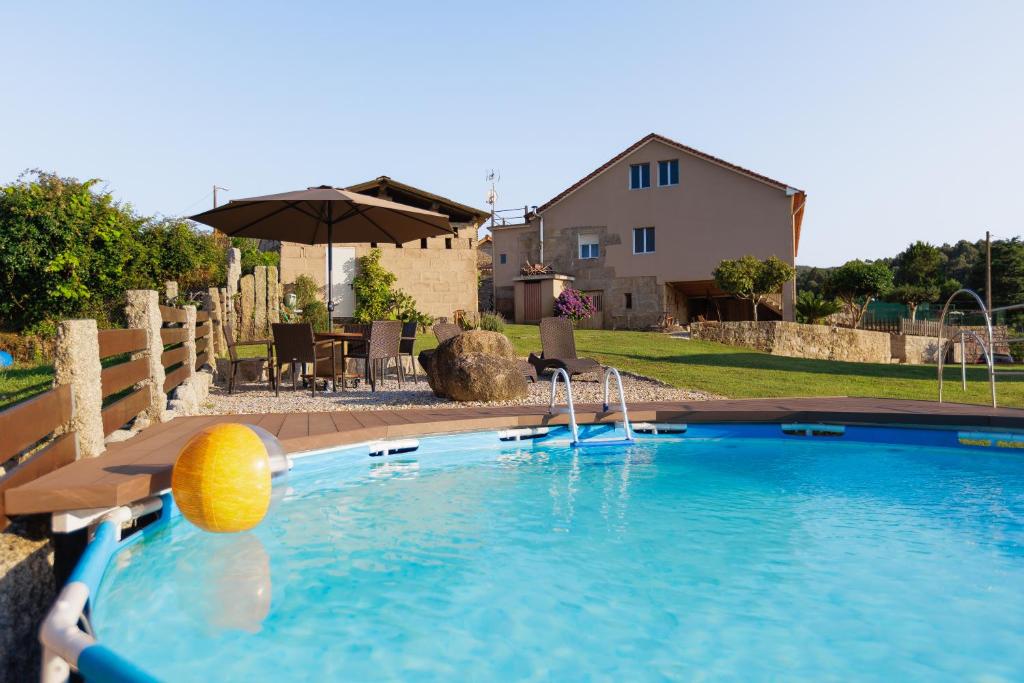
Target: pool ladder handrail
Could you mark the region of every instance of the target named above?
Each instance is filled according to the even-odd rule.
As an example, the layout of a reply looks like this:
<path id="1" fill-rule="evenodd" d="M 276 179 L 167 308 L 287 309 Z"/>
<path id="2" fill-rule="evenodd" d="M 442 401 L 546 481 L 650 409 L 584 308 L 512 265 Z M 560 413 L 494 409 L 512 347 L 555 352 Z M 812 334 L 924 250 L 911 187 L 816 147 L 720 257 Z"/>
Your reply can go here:
<path id="1" fill-rule="evenodd" d="M 578 433 L 578 426 L 576 418 L 572 389 L 570 378 L 566 370 L 562 368 L 555 368 L 552 374 L 549 410 L 549 414 L 553 415 L 560 414 L 568 414 L 573 447 L 579 443 Z M 559 378 L 563 379 L 565 383 L 567 404 L 565 407 L 556 406 L 555 403 Z"/>
<path id="2" fill-rule="evenodd" d="M 626 402 L 624 396 L 624 390 L 620 374 L 616 367 L 607 367 L 604 373 L 603 382 L 603 409 L 606 414 L 609 410 L 609 380 L 614 376 L 618 389 L 620 408 L 623 418 L 623 425 L 625 433 L 625 440 L 629 441 L 633 440 L 632 432 L 628 414 Z"/>
<path id="3" fill-rule="evenodd" d="M 624 439 L 598 439 L 581 442 L 579 438 L 579 430 L 576 416 L 570 376 L 564 368 L 555 368 L 552 374 L 549 408 L 549 415 L 569 414 L 569 426 L 572 438 L 570 445 L 574 447 L 587 443 L 596 444 L 633 443 L 634 438 L 629 420 L 620 373 L 615 367 L 609 367 L 605 369 L 603 380 L 603 412 L 609 412 L 609 380 L 613 375 L 617 382 L 620 406 L 623 418 L 623 424 L 626 435 Z M 566 389 L 566 406 L 556 406 L 557 389 L 560 379 L 564 382 Z"/>
<path id="4" fill-rule="evenodd" d="M 984 319 L 987 341 L 982 339 L 976 331 L 959 329 L 955 335 L 961 344 L 961 373 L 962 389 L 966 391 L 966 350 L 965 341 L 969 337 L 976 339 L 982 351 L 987 367 L 992 409 L 997 407 L 996 386 L 996 374 L 994 360 L 994 345 L 991 313 L 999 311 L 1017 310 L 1024 305 L 1017 305 L 1000 307 L 989 310 L 979 295 L 971 289 L 962 288 L 950 295 L 945 304 L 939 319 L 937 345 L 938 402 L 943 403 L 944 365 L 947 346 L 953 343 L 953 338 L 944 341 L 945 320 L 954 299 L 963 293 L 973 298 L 978 305 Z"/>

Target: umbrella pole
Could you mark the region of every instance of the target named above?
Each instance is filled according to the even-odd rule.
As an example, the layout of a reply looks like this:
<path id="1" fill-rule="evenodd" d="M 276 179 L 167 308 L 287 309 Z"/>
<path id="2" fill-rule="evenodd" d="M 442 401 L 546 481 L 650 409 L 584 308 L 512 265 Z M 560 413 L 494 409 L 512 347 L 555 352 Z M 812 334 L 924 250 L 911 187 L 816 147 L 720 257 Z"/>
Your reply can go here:
<path id="1" fill-rule="evenodd" d="M 333 250 L 332 243 L 333 239 L 332 206 L 329 201 L 327 204 L 327 222 L 328 278 L 328 301 L 327 305 L 328 313 L 328 329 L 333 331 L 333 313 L 334 309 L 333 294 Z"/>

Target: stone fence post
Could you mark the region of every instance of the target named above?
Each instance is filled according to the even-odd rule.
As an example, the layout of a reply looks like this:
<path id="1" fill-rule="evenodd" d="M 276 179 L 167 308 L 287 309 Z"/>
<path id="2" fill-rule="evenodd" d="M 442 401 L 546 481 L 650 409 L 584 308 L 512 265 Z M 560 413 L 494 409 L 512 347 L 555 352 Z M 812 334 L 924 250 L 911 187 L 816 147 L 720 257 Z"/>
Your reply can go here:
<path id="1" fill-rule="evenodd" d="M 188 368 L 188 380 L 192 379 L 196 373 L 197 352 L 196 349 L 196 333 L 197 309 L 195 305 L 186 305 L 183 307 L 186 317 L 185 327 L 187 336 L 184 345 L 186 349 L 186 358 L 185 362 Z"/>
<path id="2" fill-rule="evenodd" d="M 55 385 L 70 385 L 73 405 L 72 418 L 67 429 L 78 433 L 80 459 L 99 456 L 105 449 L 102 415 L 102 393 L 101 376 L 102 368 L 99 355 L 98 327 L 95 320 L 65 320 L 59 324 L 56 341 L 54 361 Z"/>
<path id="3" fill-rule="evenodd" d="M 150 405 L 144 412 L 152 421 L 160 421 L 166 407 L 166 397 L 163 391 L 165 374 L 162 362 L 163 345 L 160 332 L 162 325 L 162 319 L 159 307 L 159 294 L 152 290 L 128 290 L 127 295 L 126 315 L 128 327 L 148 330 L 148 346 L 145 352 L 149 359 L 149 377 L 144 383 L 150 385 Z M 142 354 L 134 354 L 133 359 L 138 357 Z"/>

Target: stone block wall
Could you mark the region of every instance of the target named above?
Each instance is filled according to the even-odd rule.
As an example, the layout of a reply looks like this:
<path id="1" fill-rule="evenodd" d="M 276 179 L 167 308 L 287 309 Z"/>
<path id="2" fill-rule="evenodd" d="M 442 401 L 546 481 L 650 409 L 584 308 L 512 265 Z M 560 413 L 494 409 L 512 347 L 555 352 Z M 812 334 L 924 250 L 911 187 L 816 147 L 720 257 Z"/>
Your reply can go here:
<path id="1" fill-rule="evenodd" d="M 859 362 L 890 363 L 893 357 L 890 335 L 886 333 L 818 325 L 811 325 L 782 321 L 698 323 L 691 324 L 691 338 L 699 340 L 712 341 L 751 348 L 776 355 L 804 358 Z"/>

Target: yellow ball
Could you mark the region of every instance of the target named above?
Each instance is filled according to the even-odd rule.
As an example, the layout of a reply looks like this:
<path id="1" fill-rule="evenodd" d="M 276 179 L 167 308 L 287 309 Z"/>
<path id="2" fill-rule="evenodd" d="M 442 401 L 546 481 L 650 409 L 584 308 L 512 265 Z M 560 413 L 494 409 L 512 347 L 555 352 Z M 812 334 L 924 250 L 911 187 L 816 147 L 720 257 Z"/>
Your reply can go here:
<path id="1" fill-rule="evenodd" d="M 267 448 L 258 434 L 246 425 L 227 423 L 206 428 L 191 439 L 180 452 L 172 472 L 172 492 L 175 502 L 185 518 L 202 529 L 213 532 L 234 532 L 247 530 L 256 526 L 265 516 L 271 500 L 271 465 Z"/>

